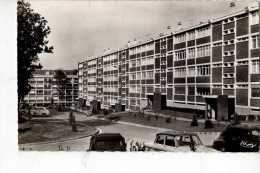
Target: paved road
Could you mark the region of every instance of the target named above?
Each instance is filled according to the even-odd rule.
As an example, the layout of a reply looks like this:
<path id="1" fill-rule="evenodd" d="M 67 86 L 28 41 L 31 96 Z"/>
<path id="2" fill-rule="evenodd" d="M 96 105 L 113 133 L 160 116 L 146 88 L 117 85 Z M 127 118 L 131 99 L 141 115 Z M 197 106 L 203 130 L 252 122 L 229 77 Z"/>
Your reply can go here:
<path id="1" fill-rule="evenodd" d="M 156 128 L 137 125 L 124 123 L 114 123 L 109 125 L 95 126 L 98 128 L 103 132 L 112 132 L 121 133 L 125 138 L 129 146 L 130 141 L 133 139 L 136 141 L 143 141 L 150 142 L 154 140 L 155 136 L 155 134 L 163 130 L 164 129 L 160 129 Z M 89 145 L 90 137 L 85 137 L 87 138 L 77 139 L 72 141 L 58 142 L 56 143 L 40 144 L 20 145 L 19 148 L 21 149 L 37 151 L 57 151 L 61 150 L 78 151 L 84 151 L 88 149 Z M 216 134 L 214 135 L 202 134 L 200 136 L 204 144 L 210 145 L 211 142 L 216 138 Z M 80 122 L 81 121 L 85 121 L 90 118 L 88 118 L 84 115 L 80 114 L 76 114 L 76 120 Z M 61 114 L 61 115 L 53 117 L 54 118 L 67 119 L 69 115 L 65 114 Z"/>

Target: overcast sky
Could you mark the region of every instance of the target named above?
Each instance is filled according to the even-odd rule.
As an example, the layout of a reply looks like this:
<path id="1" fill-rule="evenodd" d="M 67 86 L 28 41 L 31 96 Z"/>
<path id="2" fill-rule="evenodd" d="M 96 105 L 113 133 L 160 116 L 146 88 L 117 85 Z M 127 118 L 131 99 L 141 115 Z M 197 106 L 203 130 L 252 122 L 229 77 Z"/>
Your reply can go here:
<path id="1" fill-rule="evenodd" d="M 172 30 L 176 30 L 178 21 L 182 21 L 182 27 L 193 24 L 197 24 L 201 21 L 207 21 L 208 18 L 215 18 L 242 9 L 255 1 L 249 0 L 237 1 L 234 8 L 229 7 L 230 1 L 223 1 L 189 0 L 183 1 L 179 0 L 171 1 L 82 1 L 40 0 L 30 0 L 31 6 L 34 10 L 46 18 L 51 29 L 51 33 L 48 38 L 50 42 L 54 47 L 54 54 L 44 54 L 40 55 L 40 61 L 45 69 L 57 69 L 55 68 L 68 69 L 77 68 L 77 63 L 87 57 L 101 52 L 106 48 L 115 48 L 122 47 L 130 40 L 137 38 L 149 37 L 149 34 L 164 32 L 168 26 L 172 26 Z"/>

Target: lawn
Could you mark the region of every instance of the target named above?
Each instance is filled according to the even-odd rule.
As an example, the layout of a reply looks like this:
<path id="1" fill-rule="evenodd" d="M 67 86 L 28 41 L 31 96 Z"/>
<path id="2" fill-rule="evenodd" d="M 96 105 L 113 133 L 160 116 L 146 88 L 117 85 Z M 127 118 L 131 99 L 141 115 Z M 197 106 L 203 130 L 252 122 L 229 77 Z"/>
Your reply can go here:
<path id="1" fill-rule="evenodd" d="M 96 131 L 97 133 L 97 129 L 91 126 L 86 125 L 81 123 L 77 124 L 77 132 L 73 132 L 71 127 L 67 121 L 56 119 L 58 120 L 52 119 L 54 120 L 47 120 L 41 119 L 43 120 L 32 120 L 32 129 L 24 132 L 19 132 L 18 137 L 18 143 L 21 144 L 29 143 L 46 142 L 62 141 L 65 140 L 72 138 L 77 138 L 90 135 L 95 133 Z"/>

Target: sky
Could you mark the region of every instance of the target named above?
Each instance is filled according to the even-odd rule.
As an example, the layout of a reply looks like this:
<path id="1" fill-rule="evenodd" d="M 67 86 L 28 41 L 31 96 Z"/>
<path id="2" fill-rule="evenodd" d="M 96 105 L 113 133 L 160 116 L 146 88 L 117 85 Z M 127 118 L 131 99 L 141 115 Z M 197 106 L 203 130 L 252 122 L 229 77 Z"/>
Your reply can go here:
<path id="1" fill-rule="evenodd" d="M 192 0 L 152 1 L 101 1 L 85 0 L 75 1 L 69 0 L 65 1 L 59 0 L 29 0 L 34 11 L 40 13 L 47 20 L 52 32 L 48 35 L 49 45 L 54 46 L 54 54 L 41 54 L 39 57 L 44 69 L 72 69 L 77 68 L 78 63 L 84 60 L 88 57 L 102 53 L 106 48 L 114 49 L 122 47 L 129 41 L 133 41 L 135 39 L 139 40 L 153 36 L 166 31 L 167 26 L 171 26 L 171 30 L 176 30 L 182 27 L 184 28 L 191 25 L 195 25 L 202 21 L 206 22 L 209 19 L 220 17 L 242 9 L 249 5 L 255 4 L 253 0 L 236 1 L 236 6 L 231 8 L 230 1 L 214 0 Z M 179 26 L 177 25 L 180 20 L 183 25 Z"/>

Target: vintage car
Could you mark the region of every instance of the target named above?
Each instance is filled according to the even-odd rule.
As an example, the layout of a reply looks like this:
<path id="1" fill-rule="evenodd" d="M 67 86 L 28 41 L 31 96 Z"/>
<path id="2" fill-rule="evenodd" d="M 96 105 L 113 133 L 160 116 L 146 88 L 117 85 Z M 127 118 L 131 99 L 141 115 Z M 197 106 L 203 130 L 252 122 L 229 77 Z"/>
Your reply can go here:
<path id="1" fill-rule="evenodd" d="M 96 135 L 95 135 L 91 137 L 90 142 L 89 150 L 87 151 L 126 151 L 126 144 L 125 139 L 121 134 L 117 133 L 101 133 Z"/>
<path id="2" fill-rule="evenodd" d="M 143 151 L 160 151 L 179 152 L 214 152 L 218 151 L 214 149 L 207 146 L 204 146 L 198 135 L 195 133 L 180 132 L 170 131 L 164 131 L 166 132 L 161 132 L 157 134 L 156 135 L 155 141 L 152 143 L 143 143 Z"/>
<path id="3" fill-rule="evenodd" d="M 33 107 L 30 111 L 30 112 L 32 115 L 41 116 L 49 116 L 50 114 L 50 112 L 47 108 L 43 107 Z"/>
<path id="4" fill-rule="evenodd" d="M 213 148 L 214 148 L 221 151 L 232 152 L 257 152 L 259 151 L 260 129 L 259 127 L 240 124 L 231 125 L 232 125 L 227 126 L 221 133 L 219 137 L 215 140 L 213 144 Z"/>

